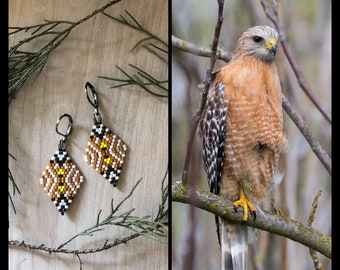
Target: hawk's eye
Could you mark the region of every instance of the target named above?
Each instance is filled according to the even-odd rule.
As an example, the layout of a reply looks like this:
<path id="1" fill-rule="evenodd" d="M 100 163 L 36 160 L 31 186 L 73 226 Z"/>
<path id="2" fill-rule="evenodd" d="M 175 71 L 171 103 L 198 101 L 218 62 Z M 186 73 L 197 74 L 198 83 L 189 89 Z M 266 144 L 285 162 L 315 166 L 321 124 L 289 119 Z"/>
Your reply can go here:
<path id="1" fill-rule="evenodd" d="M 254 36 L 253 38 L 254 42 L 258 43 L 259 42 L 263 39 L 262 38 L 258 36 Z"/>

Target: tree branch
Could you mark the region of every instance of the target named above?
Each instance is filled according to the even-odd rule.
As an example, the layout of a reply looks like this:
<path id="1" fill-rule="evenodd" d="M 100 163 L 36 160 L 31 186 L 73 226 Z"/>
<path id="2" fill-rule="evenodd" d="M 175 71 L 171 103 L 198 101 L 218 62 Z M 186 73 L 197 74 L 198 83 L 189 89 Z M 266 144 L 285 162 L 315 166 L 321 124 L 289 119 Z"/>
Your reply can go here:
<path id="1" fill-rule="evenodd" d="M 312 208 L 310 211 L 309 217 L 308 220 L 308 226 L 312 226 L 312 223 L 314 219 L 314 215 L 318 204 L 318 198 L 319 198 L 321 194 L 321 189 L 316 195 L 314 200 L 312 204 Z M 309 251 L 313 261 L 315 269 L 318 270 L 322 270 L 324 269 L 322 264 L 321 263 L 315 250 L 311 249 L 309 249 Z"/>
<path id="2" fill-rule="evenodd" d="M 286 56 L 294 72 L 298 82 L 301 88 L 310 99 L 317 108 L 330 124 L 331 122 L 331 118 L 330 113 L 325 110 L 318 101 L 305 79 L 305 78 L 296 61 L 286 38 L 286 35 L 283 28 L 278 16 L 277 4 L 275 0 L 273 6 L 273 11 L 271 12 L 267 1 L 261 0 L 261 4 L 267 16 L 274 24 L 279 34 L 280 40 L 281 43 Z"/>
<path id="3" fill-rule="evenodd" d="M 256 221 L 250 218 L 243 224 L 265 231 L 288 238 L 319 252 L 329 258 L 331 258 L 331 250 L 332 238 L 310 226 L 305 226 L 301 223 L 283 215 L 279 210 L 277 213 L 272 213 L 262 210 L 258 210 L 256 213 Z M 241 209 L 235 212 L 233 203 L 223 199 L 215 194 L 197 189 L 193 190 L 181 183 L 172 184 L 172 201 L 181 202 L 187 204 L 191 204 L 201 209 L 230 220 L 242 223 L 243 217 L 243 210 Z"/>
<path id="4" fill-rule="evenodd" d="M 199 56 L 207 57 L 211 57 L 211 49 L 204 46 L 203 46 L 189 42 L 172 35 L 172 47 L 176 48 L 189 53 Z M 226 62 L 230 61 L 233 55 L 233 54 L 228 51 L 219 49 L 217 47 L 216 55 L 216 59 L 222 60 Z"/>
<path id="5" fill-rule="evenodd" d="M 308 127 L 304 122 L 301 117 L 292 107 L 289 103 L 289 102 L 282 93 L 282 104 L 284 109 L 295 124 L 301 132 L 302 134 L 310 145 L 312 150 L 319 159 L 324 166 L 326 168 L 330 175 L 332 174 L 331 169 L 331 160 L 329 156 L 317 139 L 315 139 L 312 133 Z"/>
<path id="6" fill-rule="evenodd" d="M 211 75 L 216 59 L 216 55 L 218 42 L 223 21 L 223 16 L 224 0 L 217 0 L 218 6 L 217 22 L 216 23 L 214 36 L 212 44 L 210 59 L 210 65 L 206 73 L 206 78 L 202 88 L 201 99 L 199 108 L 196 113 L 193 117 L 191 123 L 191 128 L 186 153 L 182 177 L 183 181 L 187 183 L 187 175 L 189 167 L 190 160 L 190 156 L 195 135 L 197 127 L 199 121 L 204 108 L 205 103 L 207 99 L 208 90 L 211 83 Z"/>

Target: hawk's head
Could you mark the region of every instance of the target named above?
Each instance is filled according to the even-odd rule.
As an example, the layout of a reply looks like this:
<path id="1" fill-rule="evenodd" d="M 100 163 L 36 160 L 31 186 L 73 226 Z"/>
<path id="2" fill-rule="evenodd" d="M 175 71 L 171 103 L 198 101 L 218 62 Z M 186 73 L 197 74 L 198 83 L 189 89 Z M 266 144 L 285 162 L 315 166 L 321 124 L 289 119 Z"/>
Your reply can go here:
<path id="1" fill-rule="evenodd" d="M 279 37 L 279 36 L 276 30 L 268 26 L 255 26 L 245 31 L 242 35 L 237 42 L 236 47 L 235 53 L 235 57 L 254 57 L 262 61 L 267 62 L 271 62 L 275 60 L 275 58 Z"/>

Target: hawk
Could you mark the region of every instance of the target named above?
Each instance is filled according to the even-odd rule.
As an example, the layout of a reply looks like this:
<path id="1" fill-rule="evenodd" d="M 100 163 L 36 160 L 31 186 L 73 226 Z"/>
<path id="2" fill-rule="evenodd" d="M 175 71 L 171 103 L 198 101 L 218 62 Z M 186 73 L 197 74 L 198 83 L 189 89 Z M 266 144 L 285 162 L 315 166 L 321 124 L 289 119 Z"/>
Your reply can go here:
<path id="1" fill-rule="evenodd" d="M 203 155 L 204 167 L 207 174 L 208 182 L 211 192 L 219 195 L 226 199 L 234 202 L 235 209 L 242 206 L 244 211 L 243 222 L 249 218 L 248 210 L 255 220 L 257 209 L 274 183 L 281 180 L 282 176 L 278 167 L 280 153 L 287 148 L 287 140 L 284 134 L 281 89 L 275 58 L 279 37 L 277 31 L 268 26 L 262 25 L 252 27 L 242 34 L 236 43 L 235 52 L 229 63 L 212 74 L 212 82 L 209 89 L 206 103 L 199 124 L 199 130 L 203 143 Z M 247 270 L 248 230 L 245 225 L 215 217 L 222 256 L 222 269 Z"/>

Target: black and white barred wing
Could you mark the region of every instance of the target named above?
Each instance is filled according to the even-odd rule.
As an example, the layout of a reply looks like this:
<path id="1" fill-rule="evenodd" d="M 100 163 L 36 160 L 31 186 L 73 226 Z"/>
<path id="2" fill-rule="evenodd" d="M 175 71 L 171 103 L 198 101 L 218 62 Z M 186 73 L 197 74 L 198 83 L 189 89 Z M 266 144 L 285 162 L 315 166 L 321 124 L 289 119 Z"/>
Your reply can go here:
<path id="1" fill-rule="evenodd" d="M 227 111 L 227 107 L 223 99 L 225 86 L 221 83 L 214 84 L 210 87 L 206 104 L 206 108 L 203 112 L 202 119 L 200 123 L 201 133 L 203 140 L 203 157 L 204 165 L 207 175 L 210 192 L 215 194 L 219 194 L 219 183 L 220 181 L 223 163 L 223 155 L 224 149 L 223 145 L 225 136 L 225 124 Z"/>

